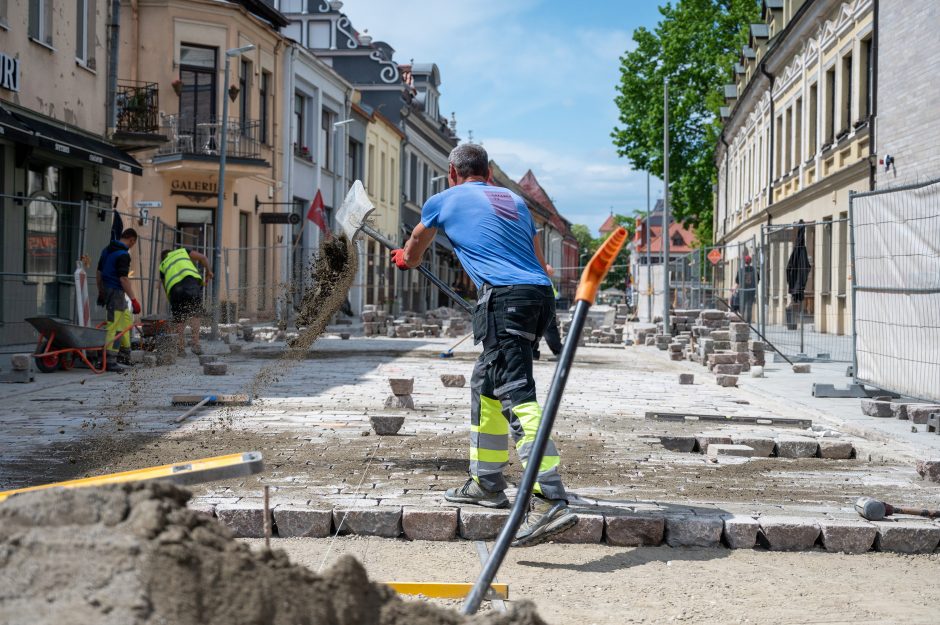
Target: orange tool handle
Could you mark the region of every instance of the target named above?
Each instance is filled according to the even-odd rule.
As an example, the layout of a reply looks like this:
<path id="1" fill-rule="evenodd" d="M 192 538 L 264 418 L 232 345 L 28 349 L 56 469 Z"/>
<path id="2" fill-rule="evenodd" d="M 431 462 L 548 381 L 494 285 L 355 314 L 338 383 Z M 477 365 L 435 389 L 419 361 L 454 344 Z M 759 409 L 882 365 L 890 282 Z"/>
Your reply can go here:
<path id="1" fill-rule="evenodd" d="M 599 288 L 627 239 L 627 232 L 625 228 L 619 227 L 613 232 L 595 253 L 583 271 L 575 297 L 576 300 L 581 300 L 593 305 Z"/>

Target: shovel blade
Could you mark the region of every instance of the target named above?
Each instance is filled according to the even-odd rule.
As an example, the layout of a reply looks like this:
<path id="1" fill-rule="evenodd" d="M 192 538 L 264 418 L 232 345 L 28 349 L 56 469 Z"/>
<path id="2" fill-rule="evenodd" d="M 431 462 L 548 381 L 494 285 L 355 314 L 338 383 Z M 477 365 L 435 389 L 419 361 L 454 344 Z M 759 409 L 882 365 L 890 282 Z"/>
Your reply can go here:
<path id="1" fill-rule="evenodd" d="M 352 241 L 368 217 L 375 208 L 371 202 L 360 180 L 356 180 L 352 185 L 336 215 L 336 223 L 349 240 Z"/>

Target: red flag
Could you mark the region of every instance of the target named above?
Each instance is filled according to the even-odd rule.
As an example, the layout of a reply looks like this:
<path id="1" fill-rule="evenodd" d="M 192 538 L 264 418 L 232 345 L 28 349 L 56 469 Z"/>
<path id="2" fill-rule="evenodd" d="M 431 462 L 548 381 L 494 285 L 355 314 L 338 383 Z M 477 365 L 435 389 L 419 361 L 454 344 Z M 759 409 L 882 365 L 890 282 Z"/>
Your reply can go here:
<path id="1" fill-rule="evenodd" d="M 325 205 L 320 191 L 318 190 L 315 197 L 312 202 L 306 216 L 308 220 L 312 221 L 319 227 L 321 231 L 328 234 L 329 233 L 329 229 L 326 223 L 325 214 Z"/>

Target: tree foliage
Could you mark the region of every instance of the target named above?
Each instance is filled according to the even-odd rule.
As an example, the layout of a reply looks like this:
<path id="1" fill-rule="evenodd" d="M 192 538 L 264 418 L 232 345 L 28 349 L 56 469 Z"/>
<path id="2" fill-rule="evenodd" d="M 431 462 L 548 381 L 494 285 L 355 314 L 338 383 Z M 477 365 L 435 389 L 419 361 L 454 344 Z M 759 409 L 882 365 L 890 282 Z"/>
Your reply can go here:
<path id="1" fill-rule="evenodd" d="M 637 28 L 632 35 L 637 47 L 621 57 L 621 77 L 615 101 L 620 111 L 620 125 L 614 128 L 612 136 L 619 155 L 626 157 L 634 169 L 648 171 L 661 176 L 663 171 L 663 82 L 669 77 L 670 181 L 670 207 L 675 218 L 695 227 L 700 242 L 710 242 L 713 207 L 712 187 L 716 176 L 713 162 L 715 149 L 721 129 L 719 109 L 724 104 L 722 87 L 730 81 L 732 65 L 747 40 L 748 26 L 760 18 L 760 0 L 679 0 L 659 8 L 663 18 L 655 29 Z"/>
<path id="2" fill-rule="evenodd" d="M 575 223 L 572 227 L 572 232 L 578 242 L 581 265 L 587 262 L 604 241 L 606 237 L 594 237 L 587 226 Z M 624 246 L 602 285 L 602 289 L 613 288 L 624 290 L 626 286 L 629 273 L 629 253 Z M 628 234 L 627 243 L 633 238 L 636 227 L 636 216 L 628 216 L 616 213 L 614 220 L 617 225 L 626 228 Z"/>

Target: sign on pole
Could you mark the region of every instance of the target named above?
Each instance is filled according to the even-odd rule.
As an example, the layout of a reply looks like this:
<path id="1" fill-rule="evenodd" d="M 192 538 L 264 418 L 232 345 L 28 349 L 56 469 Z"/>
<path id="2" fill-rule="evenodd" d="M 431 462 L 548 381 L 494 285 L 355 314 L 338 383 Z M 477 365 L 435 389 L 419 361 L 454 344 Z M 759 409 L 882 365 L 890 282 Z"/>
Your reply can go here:
<path id="1" fill-rule="evenodd" d="M 708 253 L 707 258 L 713 265 L 717 265 L 722 259 L 722 253 L 719 248 L 714 248 Z"/>

